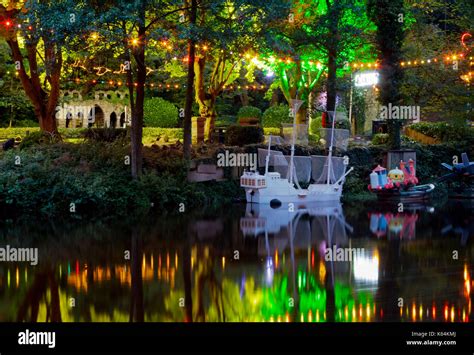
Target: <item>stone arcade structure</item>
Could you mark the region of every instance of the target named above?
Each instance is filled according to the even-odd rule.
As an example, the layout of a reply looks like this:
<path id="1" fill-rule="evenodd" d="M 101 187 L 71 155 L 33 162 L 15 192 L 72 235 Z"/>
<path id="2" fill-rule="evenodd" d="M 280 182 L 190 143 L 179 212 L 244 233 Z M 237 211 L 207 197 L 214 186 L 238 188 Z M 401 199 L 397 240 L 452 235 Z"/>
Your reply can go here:
<path id="1" fill-rule="evenodd" d="M 58 127 L 75 128 L 87 127 L 108 128 L 123 128 L 130 125 L 131 115 L 129 107 L 127 104 L 129 98 L 128 93 L 119 90 L 113 91 L 96 91 L 94 94 L 94 99 L 83 99 L 82 94 L 77 90 L 69 90 L 61 93 L 61 99 L 62 105 L 57 107 L 56 116 Z"/>

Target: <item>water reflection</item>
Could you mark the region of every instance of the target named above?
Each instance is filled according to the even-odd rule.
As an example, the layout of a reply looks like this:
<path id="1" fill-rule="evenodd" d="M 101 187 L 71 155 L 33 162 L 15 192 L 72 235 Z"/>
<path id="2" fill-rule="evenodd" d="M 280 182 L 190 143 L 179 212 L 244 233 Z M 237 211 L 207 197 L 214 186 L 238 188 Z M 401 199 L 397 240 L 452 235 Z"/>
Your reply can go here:
<path id="1" fill-rule="evenodd" d="M 208 215 L 202 212 L 184 217 L 169 217 L 141 223 L 116 222 L 111 224 L 74 226 L 46 226 L 40 230 L 37 224 L 5 226 L 0 229 L 0 247 L 39 247 L 39 264 L 0 262 L 0 321 L 70 322 L 75 321 L 184 321 L 188 322 L 217 321 L 292 321 L 299 322 L 434 321 L 463 322 L 472 321 L 472 259 L 474 252 L 472 245 L 472 208 L 454 205 L 434 209 L 429 207 L 398 212 L 396 208 L 371 206 L 366 208 L 336 205 L 298 205 L 276 209 L 259 206 L 238 206 L 218 214 Z"/>

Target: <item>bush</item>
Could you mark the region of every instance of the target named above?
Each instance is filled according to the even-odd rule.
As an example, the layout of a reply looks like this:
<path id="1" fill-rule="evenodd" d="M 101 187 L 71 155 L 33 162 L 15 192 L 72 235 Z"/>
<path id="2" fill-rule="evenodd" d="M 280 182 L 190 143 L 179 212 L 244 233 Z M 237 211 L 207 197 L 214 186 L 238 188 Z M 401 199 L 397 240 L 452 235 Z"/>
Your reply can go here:
<path id="1" fill-rule="evenodd" d="M 339 117 L 335 124 L 335 128 L 340 129 L 345 129 L 350 130 L 351 127 L 350 124 L 349 120 L 347 118 L 339 119 Z"/>
<path id="2" fill-rule="evenodd" d="M 39 123 L 37 121 L 28 119 L 23 120 L 17 121 L 16 121 L 14 125 L 16 127 L 39 127 Z"/>
<path id="3" fill-rule="evenodd" d="M 222 115 L 220 116 L 219 116 L 215 123 L 216 128 L 217 127 L 222 126 L 229 126 L 237 123 L 237 118 L 236 116 L 228 115 Z"/>
<path id="4" fill-rule="evenodd" d="M 264 134 L 267 135 L 280 136 L 281 130 L 280 132 L 280 128 L 272 127 L 267 127 L 265 128 L 264 129 Z"/>
<path id="5" fill-rule="evenodd" d="M 174 128 L 178 126 L 178 109 L 171 103 L 167 101 L 160 97 L 156 97 L 154 98 L 146 99 L 144 105 L 144 124 L 149 127 Z"/>
<path id="6" fill-rule="evenodd" d="M 320 130 L 322 127 L 322 117 L 320 116 L 316 117 L 313 117 L 310 122 L 309 129 L 310 133 L 314 135 L 320 135 Z"/>
<path id="7" fill-rule="evenodd" d="M 264 139 L 263 130 L 260 126 L 243 126 L 233 125 L 228 128 L 226 132 L 225 141 L 226 145 L 233 146 L 241 146 L 251 144 L 255 144 L 263 142 Z"/>
<path id="8" fill-rule="evenodd" d="M 190 207 L 197 206 L 201 208 L 207 204 L 220 204 L 230 202 L 231 198 L 242 192 L 235 182 L 189 184 L 186 179 L 187 170 L 181 151 L 153 148 L 144 148 L 145 171 L 141 179 L 135 182 L 130 176 L 130 167 L 124 164 L 123 157 L 130 154 L 130 147 L 117 143 L 104 143 L 91 141 L 85 144 L 68 144 L 60 143 L 4 152 L 0 157 L 0 211 L 6 211 L 14 217 L 21 216 L 57 216 L 75 218 L 103 219 L 104 217 L 133 216 L 142 215 L 148 211 L 152 201 L 157 209 L 177 209 L 178 202 Z M 18 154 L 24 164 L 15 166 L 15 158 Z M 75 213 L 70 212 L 70 203 L 75 203 Z"/>
<path id="9" fill-rule="evenodd" d="M 52 144 L 57 142 L 58 141 L 58 137 L 50 134 L 39 131 L 35 131 L 23 137 L 22 138 L 20 145 L 20 149 L 24 149 L 32 146 L 37 145 Z"/>
<path id="10" fill-rule="evenodd" d="M 87 130 L 83 132 L 83 137 L 87 139 L 92 141 L 103 142 L 112 142 L 125 139 L 127 136 L 127 129 L 119 128 L 121 129 L 107 128 L 92 128 Z"/>
<path id="11" fill-rule="evenodd" d="M 23 127 L 21 128 L 0 128 L 0 140 L 6 140 L 12 138 L 22 138 L 22 139 L 28 135 L 34 132 L 39 132 L 39 127 Z"/>
<path id="12" fill-rule="evenodd" d="M 85 128 L 59 128 L 59 132 L 63 138 L 71 139 L 72 138 L 84 138 L 85 132 L 89 129 Z"/>
<path id="13" fill-rule="evenodd" d="M 239 120 L 239 124 L 259 124 L 262 116 L 262 113 L 260 109 L 256 107 L 250 106 L 244 106 L 240 108 L 240 109 L 237 116 Z"/>
<path id="14" fill-rule="evenodd" d="M 389 135 L 386 133 L 377 133 L 379 134 L 374 134 L 372 138 L 372 144 L 375 145 L 384 145 L 388 143 Z"/>
<path id="15" fill-rule="evenodd" d="M 263 115 L 263 127 L 273 127 L 280 128 L 282 123 L 292 123 L 292 119 L 289 115 L 289 109 L 288 105 L 281 104 L 283 105 L 273 106 L 266 110 Z"/>
<path id="16" fill-rule="evenodd" d="M 447 122 L 420 122 L 411 125 L 408 127 L 418 132 L 426 135 L 430 137 L 436 138 L 444 142 L 474 141 L 474 129 L 470 127 L 466 126 L 458 125 L 453 125 Z"/>

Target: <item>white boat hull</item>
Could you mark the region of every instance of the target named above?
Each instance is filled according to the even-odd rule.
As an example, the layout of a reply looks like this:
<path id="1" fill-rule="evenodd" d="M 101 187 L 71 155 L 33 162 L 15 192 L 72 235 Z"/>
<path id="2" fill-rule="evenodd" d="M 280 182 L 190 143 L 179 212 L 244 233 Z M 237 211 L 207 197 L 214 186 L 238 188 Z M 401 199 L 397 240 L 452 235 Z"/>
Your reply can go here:
<path id="1" fill-rule="evenodd" d="M 288 183 L 288 187 L 282 188 L 280 185 L 277 189 L 270 184 L 265 188 L 256 189 L 246 188 L 246 199 L 248 203 L 260 204 L 281 203 L 281 204 L 307 202 L 325 202 L 332 201 L 339 202 L 341 197 L 342 187 L 340 184 L 311 184 L 308 189 L 299 190 L 293 187 Z"/>

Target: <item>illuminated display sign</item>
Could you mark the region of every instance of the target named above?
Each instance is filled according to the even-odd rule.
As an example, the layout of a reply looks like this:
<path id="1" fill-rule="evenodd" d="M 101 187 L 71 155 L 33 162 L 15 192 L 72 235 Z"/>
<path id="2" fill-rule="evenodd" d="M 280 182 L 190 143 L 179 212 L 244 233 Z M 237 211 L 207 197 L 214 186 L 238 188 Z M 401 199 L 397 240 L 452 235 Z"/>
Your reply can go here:
<path id="1" fill-rule="evenodd" d="M 362 87 L 371 86 L 377 84 L 379 79 L 379 73 L 374 71 L 370 72 L 367 72 L 359 73 L 355 75 L 355 86 L 358 87 Z"/>

